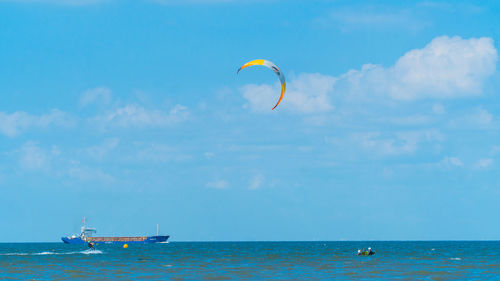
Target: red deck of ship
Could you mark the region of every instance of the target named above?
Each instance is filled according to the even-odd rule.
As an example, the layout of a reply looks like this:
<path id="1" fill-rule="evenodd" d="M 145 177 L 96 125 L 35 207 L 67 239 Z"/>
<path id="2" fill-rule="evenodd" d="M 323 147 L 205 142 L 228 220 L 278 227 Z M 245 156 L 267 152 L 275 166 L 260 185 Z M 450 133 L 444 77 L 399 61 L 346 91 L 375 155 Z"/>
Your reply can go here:
<path id="1" fill-rule="evenodd" d="M 96 242 L 131 242 L 129 241 L 138 242 L 142 242 L 146 240 L 148 238 L 145 236 L 141 236 L 143 237 L 89 237 L 88 236 L 87 241 Z"/>

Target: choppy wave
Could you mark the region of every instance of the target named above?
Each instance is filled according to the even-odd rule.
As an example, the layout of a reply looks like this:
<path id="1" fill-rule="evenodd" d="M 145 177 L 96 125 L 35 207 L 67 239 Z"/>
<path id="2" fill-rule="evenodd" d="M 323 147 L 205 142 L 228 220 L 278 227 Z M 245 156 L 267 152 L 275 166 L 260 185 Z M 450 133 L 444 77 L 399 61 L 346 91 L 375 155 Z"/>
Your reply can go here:
<path id="1" fill-rule="evenodd" d="M 498 279 L 500 258 L 500 241 L 381 241 L 368 241 L 338 242 L 314 241 L 312 242 L 172 242 L 168 244 L 130 244 L 126 250 L 120 245 L 111 245 L 99 244 L 94 252 L 83 245 L 68 245 L 60 243 L 0 243 L 0 280 L 7 278 L 15 280 L 113 280 L 117 279 L 140 280 L 174 280 L 181 279 L 198 280 L 202 279 L 215 280 L 329 280 L 333 277 L 342 280 L 391 280 L 396 279 L 421 280 L 494 280 Z M 367 259 L 357 257 L 355 250 L 369 245 L 374 249 L 377 254 Z"/>
<path id="2" fill-rule="evenodd" d="M 3 256 L 30 256 L 49 255 L 63 255 L 82 254 L 88 255 L 93 254 L 102 254 L 103 252 L 99 250 L 85 250 L 85 251 L 65 252 L 53 252 L 47 251 L 35 253 L 1 253 L 0 255 Z"/>

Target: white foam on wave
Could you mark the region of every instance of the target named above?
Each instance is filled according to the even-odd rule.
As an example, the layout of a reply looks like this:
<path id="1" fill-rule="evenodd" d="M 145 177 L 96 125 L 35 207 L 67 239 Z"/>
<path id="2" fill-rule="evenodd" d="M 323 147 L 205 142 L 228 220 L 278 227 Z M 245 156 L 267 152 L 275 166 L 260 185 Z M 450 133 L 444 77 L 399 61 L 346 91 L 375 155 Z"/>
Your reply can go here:
<path id="1" fill-rule="evenodd" d="M 39 253 L 34 253 L 31 255 L 53 255 L 58 253 L 52 252 L 41 252 Z"/>
<path id="2" fill-rule="evenodd" d="M 450 258 L 450 260 L 461 260 L 461 258 L 456 257 L 454 258 Z"/>
<path id="3" fill-rule="evenodd" d="M 103 252 L 99 250 L 89 250 L 91 249 L 83 251 L 67 252 L 50 252 L 48 251 L 36 253 L 4 253 L 0 254 L 0 255 L 5 256 L 29 256 L 48 255 L 63 255 L 82 254 L 88 255 L 91 254 L 103 254 Z"/>
<path id="4" fill-rule="evenodd" d="M 103 252 L 99 250 L 94 250 L 88 249 L 90 250 L 87 250 L 79 252 L 79 253 L 88 255 L 91 254 L 102 254 Z"/>

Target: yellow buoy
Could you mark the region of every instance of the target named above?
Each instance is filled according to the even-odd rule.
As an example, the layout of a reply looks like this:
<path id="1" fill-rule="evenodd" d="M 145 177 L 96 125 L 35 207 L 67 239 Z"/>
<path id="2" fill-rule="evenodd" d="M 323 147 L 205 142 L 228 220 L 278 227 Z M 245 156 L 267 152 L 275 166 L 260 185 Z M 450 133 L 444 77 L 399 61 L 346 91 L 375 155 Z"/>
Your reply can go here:
<path id="1" fill-rule="evenodd" d="M 123 247 L 124 248 L 128 248 L 128 244 L 124 244 Z"/>

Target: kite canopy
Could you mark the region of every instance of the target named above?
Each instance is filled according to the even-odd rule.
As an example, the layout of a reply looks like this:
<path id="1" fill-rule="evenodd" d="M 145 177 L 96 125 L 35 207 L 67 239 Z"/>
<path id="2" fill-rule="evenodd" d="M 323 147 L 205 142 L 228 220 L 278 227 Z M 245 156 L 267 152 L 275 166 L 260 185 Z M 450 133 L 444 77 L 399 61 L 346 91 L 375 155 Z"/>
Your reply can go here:
<path id="1" fill-rule="evenodd" d="M 250 66 L 257 65 L 261 65 L 266 67 L 274 71 L 279 78 L 282 86 L 281 93 L 280 97 L 276 105 L 272 108 L 273 110 L 278 106 L 282 99 L 284 95 L 286 88 L 286 83 L 285 78 L 283 74 L 279 68 L 273 63 L 269 61 L 261 59 L 257 59 L 246 63 L 238 69 L 237 73 L 238 73 L 243 69 Z"/>

